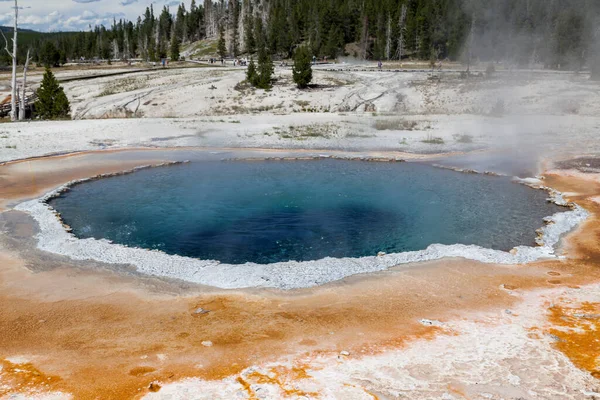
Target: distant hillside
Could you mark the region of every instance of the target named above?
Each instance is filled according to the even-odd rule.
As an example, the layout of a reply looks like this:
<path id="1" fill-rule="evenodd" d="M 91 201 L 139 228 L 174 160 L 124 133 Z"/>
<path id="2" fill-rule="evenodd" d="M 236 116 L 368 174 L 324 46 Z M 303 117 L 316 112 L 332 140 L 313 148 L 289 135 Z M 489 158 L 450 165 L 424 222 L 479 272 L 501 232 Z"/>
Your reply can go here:
<path id="1" fill-rule="evenodd" d="M 32 50 L 35 59 L 37 62 L 37 55 L 43 43 L 49 41 L 55 42 L 56 41 L 65 38 L 72 38 L 78 33 L 74 32 L 41 32 L 29 29 L 19 28 L 18 45 L 18 57 L 19 63 L 23 63 L 28 49 Z M 5 51 L 1 51 L 0 54 L 0 66 L 5 66 L 11 63 L 11 59 Z M 14 28 L 10 26 L 0 26 L 0 31 L 4 33 L 9 41 Z M 3 47 L 4 43 L 3 39 L 0 36 L 0 46 Z"/>
<path id="2" fill-rule="evenodd" d="M 41 35 L 45 34 L 44 33 L 28 29 L 19 28 L 18 31 L 21 32 L 34 33 L 38 33 Z M 0 26 L 0 30 L 4 32 L 11 32 L 13 31 L 13 27 L 11 26 Z"/>

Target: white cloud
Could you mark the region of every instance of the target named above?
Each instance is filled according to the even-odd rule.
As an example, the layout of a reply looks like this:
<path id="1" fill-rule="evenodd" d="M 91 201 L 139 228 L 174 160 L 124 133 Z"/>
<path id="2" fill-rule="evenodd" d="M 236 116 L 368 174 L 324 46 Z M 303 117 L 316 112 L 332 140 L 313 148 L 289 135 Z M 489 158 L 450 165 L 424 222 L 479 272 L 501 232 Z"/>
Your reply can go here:
<path id="1" fill-rule="evenodd" d="M 87 10 L 85 10 L 81 15 L 80 17 L 84 19 L 88 19 L 97 17 L 97 13 Z"/>
<path id="2" fill-rule="evenodd" d="M 0 14 L 0 24 L 2 25 L 6 25 L 12 23 L 13 19 L 13 15 L 11 14 Z"/>
<path id="3" fill-rule="evenodd" d="M 158 10 L 167 0 L 19 0 L 20 11 L 19 16 L 19 25 L 23 28 L 43 31 L 72 30 L 87 30 L 89 25 L 96 25 L 103 24 L 108 27 L 112 24 L 113 18 L 119 19 L 121 18 L 135 21 L 152 2 Z M 14 0 L 0 0 L 0 25 L 12 25 Z M 183 0 L 188 4 L 192 0 Z"/>

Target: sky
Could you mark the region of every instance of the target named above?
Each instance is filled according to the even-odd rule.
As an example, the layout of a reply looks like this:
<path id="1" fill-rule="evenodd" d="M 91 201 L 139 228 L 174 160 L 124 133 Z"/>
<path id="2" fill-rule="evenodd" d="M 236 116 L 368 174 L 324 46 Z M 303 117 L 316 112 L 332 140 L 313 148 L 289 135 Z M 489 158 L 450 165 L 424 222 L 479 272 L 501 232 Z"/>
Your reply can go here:
<path id="1" fill-rule="evenodd" d="M 18 0 L 19 12 L 19 27 L 45 32 L 54 31 L 67 31 L 88 30 L 90 24 L 93 26 L 103 24 L 107 27 L 111 25 L 114 17 L 135 21 L 152 2 L 155 10 L 161 10 L 164 5 L 169 5 L 172 13 L 176 13 L 176 8 L 182 1 L 172 0 Z M 0 25 L 12 26 L 14 15 L 14 0 L 0 0 Z M 183 0 L 187 8 L 192 0 Z"/>

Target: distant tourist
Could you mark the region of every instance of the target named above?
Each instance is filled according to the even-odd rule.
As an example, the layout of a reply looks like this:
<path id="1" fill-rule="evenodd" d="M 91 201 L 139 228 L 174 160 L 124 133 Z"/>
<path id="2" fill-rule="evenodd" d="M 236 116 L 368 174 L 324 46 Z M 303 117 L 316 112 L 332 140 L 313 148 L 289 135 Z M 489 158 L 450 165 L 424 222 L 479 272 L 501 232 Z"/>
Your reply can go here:
<path id="1" fill-rule="evenodd" d="M 382 70 L 382 67 L 383 65 L 381 60 L 379 60 L 378 65 L 378 69 L 381 70 Z"/>

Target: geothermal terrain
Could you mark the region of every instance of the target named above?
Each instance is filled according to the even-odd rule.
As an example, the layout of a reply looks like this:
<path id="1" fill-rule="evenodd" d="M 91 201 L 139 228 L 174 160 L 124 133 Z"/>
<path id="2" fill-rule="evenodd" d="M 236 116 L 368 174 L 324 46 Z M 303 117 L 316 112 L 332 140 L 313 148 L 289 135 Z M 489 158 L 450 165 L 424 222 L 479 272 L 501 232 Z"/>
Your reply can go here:
<path id="1" fill-rule="evenodd" d="M 163 70 L 121 66 L 102 69 L 71 67 L 56 72 L 71 102 L 73 121 L 5 123 L 0 129 L 0 398 L 299 399 L 600 399 L 600 225 L 597 218 L 600 206 L 600 83 L 590 81 L 589 75 L 538 70 L 505 70 L 462 79 L 458 64 L 433 73 L 416 64 L 385 65 L 382 72 L 370 64 L 334 64 L 315 67 L 313 85 L 304 91 L 294 88 L 289 67 L 276 67 L 276 84 L 271 91 L 255 90 L 244 83 L 245 69 L 181 64 Z M 38 247 L 38 234 L 43 227 L 18 205 L 42 196 L 71 181 L 179 160 L 184 152 L 196 149 L 214 153 L 235 152 L 250 158 L 334 157 L 428 162 L 471 172 L 490 172 L 526 178 L 529 185 L 551 187 L 586 211 L 587 220 L 561 239 L 555 257 L 519 265 L 484 263 L 457 256 L 399 266 L 379 272 L 352 276 L 316 287 L 287 290 L 260 287 L 226 290 L 141 273 L 130 263 L 112 264 L 48 252 Z M 42 79 L 38 70 L 29 79 L 34 85 Z M 8 76 L 1 83 L 6 92 Z"/>
<path id="2" fill-rule="evenodd" d="M 451 69 L 438 72 L 406 69 L 411 65 L 390 65 L 388 70 L 378 71 L 371 65 L 333 64 L 316 68 L 313 88 L 298 91 L 292 83 L 290 68 L 276 68 L 277 82 L 271 91 L 257 90 L 244 84 L 245 72 L 244 68 L 178 68 L 146 70 L 120 68 L 58 71 L 57 77 L 65 81 L 63 85 L 71 102 L 73 122 L 52 123 L 5 126 L 0 141 L 0 161 L 59 152 L 129 147 L 169 147 L 178 146 L 267 148 L 284 149 L 374 150 L 430 154 L 507 147 L 520 149 L 546 147 L 562 152 L 594 146 L 597 111 L 600 107 L 599 85 L 589 81 L 588 76 L 540 71 L 501 71 L 488 79 L 477 77 L 467 80 Z M 120 72 L 127 74 L 81 80 L 73 79 Z M 52 141 L 30 140 L 32 136 L 41 139 L 40 134 L 48 135 Z M 38 73 L 29 79 L 34 83 L 42 78 Z"/>

